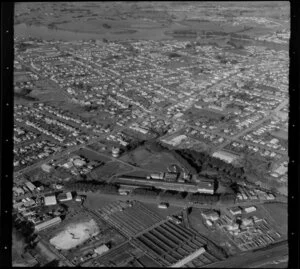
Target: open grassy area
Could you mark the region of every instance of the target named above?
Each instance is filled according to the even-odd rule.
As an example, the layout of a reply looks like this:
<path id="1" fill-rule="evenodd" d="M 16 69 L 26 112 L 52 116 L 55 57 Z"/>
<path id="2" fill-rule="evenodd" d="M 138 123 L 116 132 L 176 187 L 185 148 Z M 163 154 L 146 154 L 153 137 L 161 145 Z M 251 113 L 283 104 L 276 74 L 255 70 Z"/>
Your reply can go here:
<path id="1" fill-rule="evenodd" d="M 85 206 L 92 209 L 96 210 L 109 204 L 117 200 L 117 196 L 103 194 L 88 192 L 86 193 L 84 193 L 87 197 L 84 203 Z"/>
<path id="2" fill-rule="evenodd" d="M 104 180 L 108 179 L 114 175 L 119 174 L 123 174 L 127 172 L 129 172 L 133 169 L 131 167 L 121 163 L 117 162 L 110 162 L 106 164 L 93 170 L 91 173 L 91 177 L 97 180 L 99 180 L 104 179 Z"/>
<path id="3" fill-rule="evenodd" d="M 276 225 L 276 227 L 281 234 L 286 235 L 287 235 L 287 228 L 288 224 L 287 217 L 288 211 L 287 213 L 288 207 L 287 209 L 287 204 L 281 203 L 269 203 L 264 205 L 260 207 L 262 207 L 262 209 L 264 209 L 268 212 L 267 217 L 271 218 L 275 221 Z"/>
<path id="4" fill-rule="evenodd" d="M 83 156 L 88 159 L 90 160 L 88 161 L 100 161 L 105 163 L 111 160 L 110 159 L 110 158 L 104 156 L 96 153 L 87 149 L 81 149 L 76 152 L 73 153 L 76 154 L 81 155 Z"/>
<path id="5" fill-rule="evenodd" d="M 170 165 L 175 164 L 179 165 L 181 167 L 180 163 L 175 159 L 172 156 L 172 155 L 165 152 L 155 153 L 153 153 L 142 147 L 135 149 L 134 151 L 124 155 L 120 158 L 122 160 L 130 163 L 134 163 L 138 166 L 142 168 L 151 170 L 156 171 L 167 171 L 167 169 Z"/>

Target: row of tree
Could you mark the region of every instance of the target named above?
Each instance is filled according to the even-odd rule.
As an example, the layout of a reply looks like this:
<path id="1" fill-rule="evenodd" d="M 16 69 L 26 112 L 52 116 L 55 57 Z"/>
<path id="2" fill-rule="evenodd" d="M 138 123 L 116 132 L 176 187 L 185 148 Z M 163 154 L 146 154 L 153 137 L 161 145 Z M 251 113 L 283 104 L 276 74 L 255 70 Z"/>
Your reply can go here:
<path id="1" fill-rule="evenodd" d="M 189 201 L 196 203 L 207 204 L 217 203 L 220 199 L 220 195 L 218 194 L 213 195 L 197 193 L 195 193 L 189 196 Z"/>
<path id="2" fill-rule="evenodd" d="M 133 196 L 134 195 L 143 196 L 154 197 L 158 196 L 161 190 L 160 189 L 152 188 L 137 188 L 132 191 Z"/>
<path id="3" fill-rule="evenodd" d="M 119 186 L 115 184 L 110 184 L 105 182 L 89 181 L 78 181 L 74 182 L 67 182 L 65 185 L 65 187 L 71 190 L 78 191 L 86 192 L 90 191 L 94 192 L 111 193 L 118 193 Z"/>
<path id="4" fill-rule="evenodd" d="M 222 174 L 227 175 L 232 177 L 232 179 L 238 180 L 242 180 L 246 179 L 245 174 L 243 167 L 237 167 L 220 159 L 213 157 L 208 153 L 204 152 L 198 152 L 193 150 L 187 149 L 179 149 L 181 150 L 176 150 L 176 153 L 182 157 L 184 159 L 190 164 L 190 166 L 194 167 L 198 173 L 202 171 L 202 170 L 211 169 L 215 170 L 221 173 Z"/>
<path id="5" fill-rule="evenodd" d="M 174 199 L 175 200 L 182 200 L 186 198 L 188 193 L 186 192 L 181 192 L 168 190 L 166 191 L 161 193 L 160 196 L 161 198 L 170 200 Z"/>

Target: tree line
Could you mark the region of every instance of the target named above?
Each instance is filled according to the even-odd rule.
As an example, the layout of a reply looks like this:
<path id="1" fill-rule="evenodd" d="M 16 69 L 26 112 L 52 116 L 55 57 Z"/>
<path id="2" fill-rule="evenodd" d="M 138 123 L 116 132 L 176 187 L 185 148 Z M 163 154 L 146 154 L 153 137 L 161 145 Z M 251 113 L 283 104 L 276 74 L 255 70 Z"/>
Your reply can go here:
<path id="1" fill-rule="evenodd" d="M 119 187 L 117 184 L 110 184 L 105 182 L 91 181 L 85 182 L 87 181 L 77 181 L 73 182 L 67 182 L 65 185 L 65 187 L 71 190 L 78 191 L 86 192 L 90 191 L 95 192 L 110 193 L 114 193 L 112 194 L 118 193 Z"/>

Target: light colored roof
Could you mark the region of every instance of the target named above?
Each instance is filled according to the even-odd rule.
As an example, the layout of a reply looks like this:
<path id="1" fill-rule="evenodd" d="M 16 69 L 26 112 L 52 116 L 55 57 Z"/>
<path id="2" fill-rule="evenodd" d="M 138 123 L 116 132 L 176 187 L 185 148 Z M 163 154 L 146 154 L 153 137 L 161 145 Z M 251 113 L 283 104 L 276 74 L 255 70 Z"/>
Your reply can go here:
<path id="1" fill-rule="evenodd" d="M 94 252 L 100 255 L 109 250 L 109 248 L 104 244 L 94 250 Z"/>
<path id="2" fill-rule="evenodd" d="M 45 205 L 55 205 L 57 202 L 56 198 L 53 194 L 52 196 L 46 196 L 44 199 Z"/>

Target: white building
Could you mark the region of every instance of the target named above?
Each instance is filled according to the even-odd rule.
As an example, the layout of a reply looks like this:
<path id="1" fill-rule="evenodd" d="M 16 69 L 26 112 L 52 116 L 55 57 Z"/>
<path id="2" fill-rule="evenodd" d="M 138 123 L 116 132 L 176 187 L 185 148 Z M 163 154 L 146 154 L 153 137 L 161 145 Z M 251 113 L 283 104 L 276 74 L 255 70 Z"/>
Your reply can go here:
<path id="1" fill-rule="evenodd" d="M 99 255 L 101 255 L 106 252 L 109 251 L 109 248 L 104 244 L 100 246 L 93 251 Z"/>
<path id="2" fill-rule="evenodd" d="M 47 206 L 56 205 L 57 203 L 57 201 L 55 195 L 51 195 L 53 196 L 48 196 L 44 197 L 44 204 Z"/>
<path id="3" fill-rule="evenodd" d="M 229 211 L 232 215 L 235 215 L 242 214 L 242 210 L 238 207 L 233 207 L 235 208 L 230 208 Z"/>
<path id="4" fill-rule="evenodd" d="M 25 183 L 25 184 L 30 191 L 34 191 L 35 187 L 36 188 L 32 183 L 28 181 L 28 182 Z"/>
<path id="5" fill-rule="evenodd" d="M 67 192 L 67 193 L 60 194 L 58 197 L 58 200 L 61 202 L 69 201 L 72 200 L 72 196 L 71 192 Z"/>
<path id="6" fill-rule="evenodd" d="M 222 151 L 217 151 L 212 154 L 213 157 L 218 158 L 225 161 L 225 162 L 230 163 L 231 163 L 237 159 L 239 157 L 236 155 L 232 154 L 228 152 Z"/>
<path id="7" fill-rule="evenodd" d="M 245 207 L 244 210 L 246 213 L 250 213 L 256 211 L 256 207 L 255 206 L 251 206 L 249 207 Z"/>

